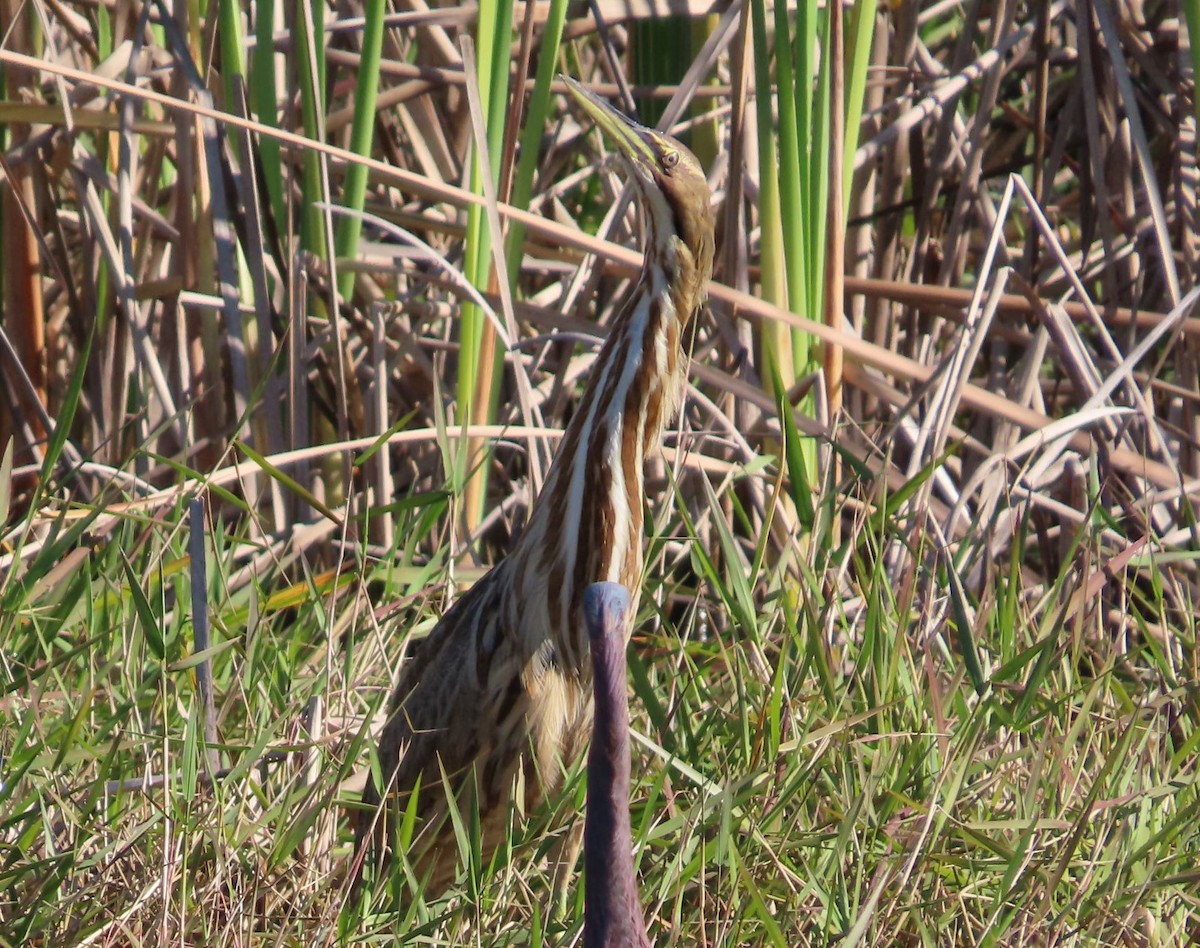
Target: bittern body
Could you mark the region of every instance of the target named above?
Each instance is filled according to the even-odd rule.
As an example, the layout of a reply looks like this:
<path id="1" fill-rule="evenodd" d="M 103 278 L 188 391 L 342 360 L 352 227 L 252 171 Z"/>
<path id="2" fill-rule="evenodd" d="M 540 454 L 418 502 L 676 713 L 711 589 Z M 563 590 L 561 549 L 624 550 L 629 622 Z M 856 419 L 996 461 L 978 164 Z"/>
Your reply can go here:
<path id="1" fill-rule="evenodd" d="M 696 158 L 675 140 L 629 120 L 569 79 L 572 95 L 617 147 L 641 200 L 648 239 L 638 283 L 613 323 L 524 530 L 513 550 L 447 612 L 401 673 L 378 748 L 383 787 L 369 781 L 355 836 L 357 852 L 370 836 L 386 842 L 388 813 L 403 812 L 418 784 L 418 829 L 410 856 L 418 872 L 429 875 L 429 891 L 439 890 L 455 877 L 457 848 L 446 814 L 448 784 L 466 814 L 472 794 L 480 817 L 485 861 L 504 836 L 514 788 L 526 813 L 560 788 L 565 774 L 586 748 L 592 720 L 591 669 L 582 607 L 584 591 L 592 582 L 619 582 L 637 596 L 643 573 L 644 459 L 660 447 L 662 429 L 680 405 L 686 374 L 681 340 L 701 301 L 712 269 L 714 225 L 707 182 Z M 394 804 L 375 812 L 384 797 Z"/>

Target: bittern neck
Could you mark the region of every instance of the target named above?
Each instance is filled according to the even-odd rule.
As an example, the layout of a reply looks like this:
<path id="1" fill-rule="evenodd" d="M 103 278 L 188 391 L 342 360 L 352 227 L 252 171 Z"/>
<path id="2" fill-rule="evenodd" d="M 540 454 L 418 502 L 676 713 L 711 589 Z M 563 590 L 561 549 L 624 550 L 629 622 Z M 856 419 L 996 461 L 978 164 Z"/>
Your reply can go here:
<path id="1" fill-rule="evenodd" d="M 584 590 L 591 582 L 619 582 L 636 595 L 642 575 L 643 471 L 645 457 L 660 446 L 663 427 L 679 406 L 685 376 L 680 336 L 694 313 L 695 300 L 680 298 L 675 268 L 681 261 L 649 256 L 634 291 L 617 317 L 593 367 L 578 413 L 572 418 L 522 537 L 510 558 L 512 601 L 521 603 L 526 614 L 510 617 L 530 632 L 530 650 L 541 647 L 548 633 L 559 663 L 583 676 L 588 655 L 580 609 Z M 529 615 L 530 604 L 546 602 L 546 616 Z"/>

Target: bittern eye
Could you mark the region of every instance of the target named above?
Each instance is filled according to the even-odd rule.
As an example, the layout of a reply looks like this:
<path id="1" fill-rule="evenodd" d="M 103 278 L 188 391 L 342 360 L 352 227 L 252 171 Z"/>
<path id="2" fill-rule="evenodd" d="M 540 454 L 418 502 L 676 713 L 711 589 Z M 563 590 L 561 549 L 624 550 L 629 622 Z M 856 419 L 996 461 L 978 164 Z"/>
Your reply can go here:
<path id="1" fill-rule="evenodd" d="M 662 155 L 660 160 L 662 165 L 665 169 L 669 169 L 673 168 L 678 164 L 679 158 L 679 154 L 674 151 L 665 151 Z"/>

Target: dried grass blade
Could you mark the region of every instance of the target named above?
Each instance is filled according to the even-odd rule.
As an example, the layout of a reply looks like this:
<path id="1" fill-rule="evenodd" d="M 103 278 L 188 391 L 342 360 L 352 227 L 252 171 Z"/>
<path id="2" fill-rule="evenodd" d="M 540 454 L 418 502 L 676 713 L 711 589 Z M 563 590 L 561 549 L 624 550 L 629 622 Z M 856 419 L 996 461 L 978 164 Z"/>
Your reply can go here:
<path id="1" fill-rule="evenodd" d="M 1102 0 L 1085 5 L 1094 12 L 1101 29 L 1117 83 L 1141 173 L 1141 183 L 1149 208 L 1161 265 L 1172 305 L 1178 304 L 1181 293 L 1169 228 L 1158 183 L 1158 179 L 1141 115 L 1138 97 L 1135 92 L 1109 4 Z"/>

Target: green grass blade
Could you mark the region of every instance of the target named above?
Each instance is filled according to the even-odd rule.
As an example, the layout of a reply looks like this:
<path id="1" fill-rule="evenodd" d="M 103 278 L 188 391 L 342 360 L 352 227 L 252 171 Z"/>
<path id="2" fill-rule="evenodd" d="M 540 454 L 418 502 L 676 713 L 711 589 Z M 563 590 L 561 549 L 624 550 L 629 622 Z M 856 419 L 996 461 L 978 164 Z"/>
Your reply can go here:
<path id="1" fill-rule="evenodd" d="M 256 42 L 251 61 L 250 100 L 259 122 L 270 127 L 278 127 L 278 93 L 276 79 L 276 56 L 273 37 L 276 5 L 276 0 L 259 0 L 255 6 L 255 28 Z M 282 228 L 287 220 L 281 150 L 278 140 L 267 136 L 260 136 L 255 140 L 272 216 L 276 229 Z"/>
<path id="2" fill-rule="evenodd" d="M 525 125 L 522 131 L 518 163 L 513 182 L 511 201 L 512 205 L 523 210 L 528 208 L 532 193 L 533 180 L 539 157 L 540 145 L 550 114 L 551 87 L 557 68 L 558 51 L 568 8 L 568 0 L 551 0 L 543 32 L 534 86 L 527 105 Z M 507 253 L 510 283 L 515 285 L 521 264 L 526 230 L 523 223 L 514 221 L 510 223 Z"/>
<path id="3" fill-rule="evenodd" d="M 355 91 L 350 150 L 363 157 L 370 157 L 376 120 L 376 103 L 379 84 L 384 24 L 387 7 L 387 0 L 368 0 L 365 9 L 365 25 Z M 336 253 L 341 260 L 353 260 L 357 255 L 362 219 L 357 213 L 340 217 L 336 238 Z M 363 210 L 369 170 L 363 165 L 351 162 L 346 169 L 343 204 L 358 213 Z M 353 269 L 346 268 L 339 272 L 339 292 L 343 298 L 349 298 L 353 290 L 356 275 Z"/>
<path id="4" fill-rule="evenodd" d="M 261 470 L 329 519 L 340 525 L 343 520 L 336 512 L 317 497 L 309 490 L 273 464 L 265 457 L 243 442 L 235 441 L 234 445 L 255 463 Z"/>
<path id="5" fill-rule="evenodd" d="M 474 147 L 471 169 L 471 191 L 484 196 L 483 174 L 497 181 L 497 162 L 502 152 L 507 109 L 507 83 L 512 26 L 512 0 L 486 0 L 480 5 L 476 45 L 478 55 L 477 78 L 487 138 L 486 155 Z M 459 422 L 485 424 L 495 419 L 500 379 L 500 353 L 486 315 L 473 303 L 464 303 L 462 311 L 457 389 Z M 480 292 L 488 292 L 492 270 L 491 240 L 484 207 L 475 203 L 469 208 L 464 251 L 464 273 Z M 489 449 L 475 439 L 464 439 L 459 446 L 473 470 L 466 483 L 463 510 L 469 529 L 481 518 L 486 498 L 487 466 L 475 454 Z"/>

